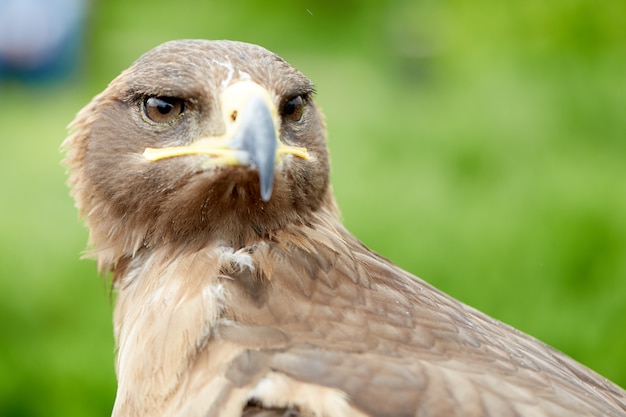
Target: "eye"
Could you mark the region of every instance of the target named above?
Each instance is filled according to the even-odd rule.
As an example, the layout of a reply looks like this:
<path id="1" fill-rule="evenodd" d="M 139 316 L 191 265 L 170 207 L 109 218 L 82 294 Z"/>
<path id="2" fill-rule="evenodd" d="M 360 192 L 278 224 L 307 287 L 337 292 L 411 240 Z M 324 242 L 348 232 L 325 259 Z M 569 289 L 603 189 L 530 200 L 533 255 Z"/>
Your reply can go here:
<path id="1" fill-rule="evenodd" d="M 281 109 L 281 113 L 282 117 L 287 118 L 293 121 L 300 121 L 302 118 L 304 110 L 304 101 L 301 95 L 299 95 L 288 100 L 282 105 Z"/>
<path id="2" fill-rule="evenodd" d="M 150 121 L 161 124 L 172 122 L 174 120 L 186 110 L 186 106 L 183 99 L 172 97 L 146 97 L 143 102 L 143 111 L 145 115 Z"/>

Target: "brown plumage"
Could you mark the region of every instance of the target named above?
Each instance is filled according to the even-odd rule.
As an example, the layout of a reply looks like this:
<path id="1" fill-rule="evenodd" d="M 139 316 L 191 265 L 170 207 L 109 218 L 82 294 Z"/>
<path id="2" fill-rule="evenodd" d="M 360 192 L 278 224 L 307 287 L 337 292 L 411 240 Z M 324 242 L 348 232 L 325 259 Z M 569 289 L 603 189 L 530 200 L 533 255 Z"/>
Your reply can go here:
<path id="1" fill-rule="evenodd" d="M 102 271 L 111 271 L 117 293 L 114 327 L 118 348 L 117 361 L 118 390 L 113 416 L 499 416 L 626 416 L 626 394 L 622 389 L 554 349 L 455 300 L 367 249 L 341 225 L 330 184 L 324 119 L 312 99 L 312 82 L 277 56 L 257 46 L 231 41 L 197 41 L 168 42 L 145 54 L 79 113 L 65 143 L 72 193 L 90 231 L 91 253 Z"/>

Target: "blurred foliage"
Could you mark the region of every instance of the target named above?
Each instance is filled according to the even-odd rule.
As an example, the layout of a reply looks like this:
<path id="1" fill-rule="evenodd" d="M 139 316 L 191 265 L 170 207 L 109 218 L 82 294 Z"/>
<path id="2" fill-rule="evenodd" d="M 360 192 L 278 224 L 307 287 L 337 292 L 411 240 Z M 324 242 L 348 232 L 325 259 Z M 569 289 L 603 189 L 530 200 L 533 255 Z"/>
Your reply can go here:
<path id="1" fill-rule="evenodd" d="M 0 85 L 4 108 L 0 115 L 2 199 L 0 206 L 0 315 L 3 325 L 0 344 L 0 416 L 61 416 L 109 415 L 115 390 L 110 296 L 92 261 L 77 260 L 88 235 L 77 219 L 67 188 L 59 150 L 66 126 L 78 109 L 142 53 L 163 41 L 178 38 L 236 39 L 257 43 L 275 51 L 310 77 L 317 84 L 317 100 L 327 114 L 335 189 L 347 226 L 372 248 L 459 299 L 549 343 L 626 387 L 626 89 L 626 3 L 620 0 L 497 1 L 493 0 L 297 1 L 272 3 L 260 0 L 229 2 L 181 0 L 177 2 L 114 0 L 91 4 L 83 70 L 63 85 L 51 86 Z"/>

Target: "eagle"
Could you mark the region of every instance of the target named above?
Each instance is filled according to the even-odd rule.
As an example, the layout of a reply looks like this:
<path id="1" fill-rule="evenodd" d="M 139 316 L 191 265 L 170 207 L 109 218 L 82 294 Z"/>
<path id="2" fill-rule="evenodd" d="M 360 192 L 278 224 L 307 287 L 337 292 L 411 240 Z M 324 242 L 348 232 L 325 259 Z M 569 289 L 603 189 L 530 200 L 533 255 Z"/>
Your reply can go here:
<path id="1" fill-rule="evenodd" d="M 110 276 L 115 293 L 114 328 L 118 387 L 112 413 L 115 417 L 299 416 L 303 417 L 626 416 L 626 391 L 557 350 L 458 301 L 368 249 L 343 226 L 330 182 L 325 119 L 314 101 L 313 82 L 277 55 L 257 45 L 231 41 L 182 40 L 167 42 L 145 53 L 78 113 L 63 144 L 71 194 L 89 231 L 88 255 L 94 258 L 102 275 Z"/>

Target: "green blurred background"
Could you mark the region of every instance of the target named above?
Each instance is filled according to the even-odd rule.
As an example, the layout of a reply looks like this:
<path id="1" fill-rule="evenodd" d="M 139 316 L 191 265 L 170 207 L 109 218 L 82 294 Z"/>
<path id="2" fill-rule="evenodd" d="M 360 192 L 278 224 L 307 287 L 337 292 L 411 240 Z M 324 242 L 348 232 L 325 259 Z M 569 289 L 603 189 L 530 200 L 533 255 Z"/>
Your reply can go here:
<path id="1" fill-rule="evenodd" d="M 335 191 L 348 227 L 370 247 L 457 298 L 552 345 L 618 383 L 626 387 L 626 23 L 626 3 L 621 0 L 523 0 L 504 2 L 498 0 L 292 1 L 113 1 L 90 4 L 86 23 L 83 66 L 71 79 L 56 85 L 0 84 L 1 197 L 0 214 L 0 416 L 105 416 L 110 414 L 115 392 L 111 297 L 93 262 L 78 259 L 87 237 L 68 194 L 59 146 L 75 113 L 140 54 L 164 41 L 177 38 L 235 39 L 261 44 L 285 58 L 317 83 L 317 101 L 327 114 Z"/>

